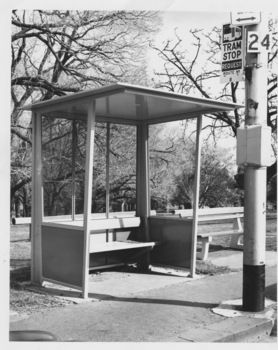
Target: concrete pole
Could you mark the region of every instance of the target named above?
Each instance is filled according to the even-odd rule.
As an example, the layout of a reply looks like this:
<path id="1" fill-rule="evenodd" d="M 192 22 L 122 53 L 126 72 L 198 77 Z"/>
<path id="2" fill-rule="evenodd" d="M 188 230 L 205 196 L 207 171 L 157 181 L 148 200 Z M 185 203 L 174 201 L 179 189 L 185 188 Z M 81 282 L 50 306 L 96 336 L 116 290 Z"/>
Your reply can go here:
<path id="1" fill-rule="evenodd" d="M 242 307 L 244 311 L 255 312 L 263 311 L 265 306 L 265 248 L 266 226 L 266 167 L 245 164 L 244 177 L 244 241 L 243 264 L 243 303 Z M 246 104 L 245 129 L 255 125 L 264 127 L 267 123 L 267 52 L 264 47 L 260 53 L 246 53 L 245 83 L 246 99 Z M 247 31 L 255 31 L 263 35 L 267 34 L 267 19 L 263 13 L 261 21 L 258 25 L 247 26 Z"/>

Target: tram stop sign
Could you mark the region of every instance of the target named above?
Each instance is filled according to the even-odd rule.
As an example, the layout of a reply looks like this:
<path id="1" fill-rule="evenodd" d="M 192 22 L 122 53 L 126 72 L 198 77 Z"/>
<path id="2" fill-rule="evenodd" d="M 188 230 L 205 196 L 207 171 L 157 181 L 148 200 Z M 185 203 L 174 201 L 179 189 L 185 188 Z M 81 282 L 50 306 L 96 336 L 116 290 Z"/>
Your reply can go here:
<path id="1" fill-rule="evenodd" d="M 243 51 L 244 47 L 243 42 L 243 26 L 232 26 L 229 24 L 224 24 L 222 30 L 221 60 L 221 64 L 220 83 L 238 82 L 243 80 Z"/>

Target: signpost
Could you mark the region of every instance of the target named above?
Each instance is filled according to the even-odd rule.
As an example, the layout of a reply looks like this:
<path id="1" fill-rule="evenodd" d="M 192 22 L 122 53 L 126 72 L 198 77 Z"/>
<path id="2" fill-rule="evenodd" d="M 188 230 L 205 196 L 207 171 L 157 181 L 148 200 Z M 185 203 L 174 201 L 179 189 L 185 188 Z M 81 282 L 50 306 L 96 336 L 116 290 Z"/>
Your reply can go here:
<path id="1" fill-rule="evenodd" d="M 267 51 L 270 45 L 270 36 L 267 32 L 267 21 L 264 14 L 258 14 L 250 12 L 231 13 L 231 25 L 223 25 L 223 32 L 221 75 L 221 82 L 231 82 L 243 80 L 242 69 L 245 73 L 245 126 L 239 127 L 237 131 L 237 165 L 244 166 L 244 239 L 243 262 L 243 299 L 242 310 L 252 312 L 259 312 L 264 310 L 265 304 L 265 251 L 266 229 L 266 168 L 270 165 L 271 135 L 271 130 L 267 125 Z M 242 42 L 244 26 L 246 26 L 247 38 L 246 49 Z M 236 31 L 240 28 L 241 36 Z M 233 27 L 235 32 L 231 33 Z"/>
<path id="2" fill-rule="evenodd" d="M 243 263 L 243 303 L 242 307 L 244 311 L 256 312 L 263 311 L 265 306 L 265 251 L 266 229 L 266 168 L 271 165 L 270 155 L 271 151 L 271 129 L 267 125 L 267 52 L 270 46 L 270 35 L 268 31 L 268 23 L 265 14 L 249 12 L 231 13 L 231 24 L 223 25 L 221 57 L 221 64 L 220 83 L 243 81 L 243 71 L 245 78 L 245 126 L 239 127 L 237 131 L 237 165 L 244 166 L 244 240 Z M 246 31 L 246 37 L 246 46 L 244 40 Z"/>
<path id="3" fill-rule="evenodd" d="M 224 24 L 222 34 L 221 59 L 221 67 L 220 82 L 225 83 L 241 81 L 243 80 L 243 58 L 244 60 L 243 51 L 244 46 L 243 33 L 243 26 L 233 27 L 229 24 Z"/>

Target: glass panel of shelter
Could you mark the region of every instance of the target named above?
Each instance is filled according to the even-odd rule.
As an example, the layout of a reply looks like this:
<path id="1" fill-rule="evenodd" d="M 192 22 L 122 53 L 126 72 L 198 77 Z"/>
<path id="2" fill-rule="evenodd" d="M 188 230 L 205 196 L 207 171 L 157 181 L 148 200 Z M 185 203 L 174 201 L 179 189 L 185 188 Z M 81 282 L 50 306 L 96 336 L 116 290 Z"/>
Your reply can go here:
<path id="1" fill-rule="evenodd" d="M 44 216 L 69 216 L 73 219 L 83 217 L 84 209 L 85 172 L 86 150 L 86 133 L 87 123 L 83 118 L 77 119 L 75 115 L 64 112 L 43 113 L 42 122 L 42 144 L 44 209 Z M 94 157 L 93 180 L 93 189 L 91 213 L 98 214 L 102 213 L 107 217 L 112 217 L 115 212 L 135 211 L 136 207 L 136 126 L 116 124 L 107 122 L 96 122 Z"/>
<path id="2" fill-rule="evenodd" d="M 118 212 L 135 211 L 136 207 L 136 126 L 132 125 L 115 124 L 111 123 L 110 126 L 110 140 L 108 149 L 109 151 L 109 172 L 110 206 L 109 211 L 111 217 L 113 212 Z"/>
<path id="3" fill-rule="evenodd" d="M 171 213 L 173 209 L 192 208 L 194 196 L 194 180 L 196 157 L 196 126 L 197 122 L 196 117 L 185 121 L 176 121 L 151 125 L 149 126 L 150 172 L 150 186 L 151 210 L 155 210 L 156 212 Z M 185 183 L 182 182 L 182 186 L 178 189 L 180 194 L 180 198 L 176 198 L 175 194 L 177 186 L 177 180 L 181 183 L 185 178 L 189 180 Z M 181 176 L 184 174 L 184 178 Z"/>

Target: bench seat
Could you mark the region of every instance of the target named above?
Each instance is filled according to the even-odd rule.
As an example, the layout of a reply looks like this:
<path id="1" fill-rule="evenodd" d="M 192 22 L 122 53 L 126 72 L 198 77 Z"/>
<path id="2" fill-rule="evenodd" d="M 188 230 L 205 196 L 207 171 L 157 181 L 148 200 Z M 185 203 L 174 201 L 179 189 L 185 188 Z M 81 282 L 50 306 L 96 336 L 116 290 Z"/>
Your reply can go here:
<path id="1" fill-rule="evenodd" d="M 197 237 L 204 238 L 204 237 L 221 236 L 237 234 L 243 235 L 243 230 L 229 230 L 227 231 L 211 232 L 203 233 L 199 233 L 198 232 Z"/>
<path id="2" fill-rule="evenodd" d="M 210 232 L 201 234 L 197 234 L 197 239 L 201 241 L 202 243 L 202 247 L 201 251 L 196 254 L 197 259 L 202 260 L 207 260 L 208 256 L 209 249 L 209 245 L 212 240 L 213 237 L 222 236 L 228 235 L 231 236 L 230 247 L 233 249 L 242 250 L 243 248 L 243 244 L 241 243 L 241 239 L 244 233 L 242 229 L 237 230 L 235 228 L 234 230 L 215 232 Z"/>
<path id="3" fill-rule="evenodd" d="M 231 238 L 230 247 L 234 249 L 238 249 L 242 250 L 243 249 L 243 245 L 240 241 L 243 234 L 244 233 L 242 229 L 238 230 L 234 229 L 234 230 L 215 232 L 210 232 L 201 234 L 197 234 L 197 239 L 202 242 L 202 248 L 200 252 L 197 252 L 196 256 L 198 260 L 207 260 L 208 256 L 209 249 L 209 245 L 212 240 L 213 237 L 229 235 Z"/>
<path id="4" fill-rule="evenodd" d="M 114 242 L 109 242 L 101 244 L 95 244 L 90 247 L 90 253 L 94 253 L 105 252 L 120 250 L 130 249 L 143 248 L 153 248 L 156 244 L 157 246 L 158 242 L 147 242 L 127 241 L 112 241 Z"/>
<path id="5" fill-rule="evenodd" d="M 150 248 L 154 247 L 158 243 L 154 242 L 140 242 L 132 240 L 118 240 L 113 237 L 113 232 L 120 230 L 131 229 L 140 227 L 141 222 L 140 217 L 123 217 L 103 219 L 104 218 L 91 220 L 89 224 L 90 234 L 90 238 L 89 253 L 94 253 L 109 252 L 113 251 L 130 249 L 143 248 Z M 73 221 L 69 221 L 51 222 L 46 222 L 42 225 L 46 227 L 74 229 L 73 230 L 83 231 L 84 229 L 82 220 Z M 101 233 L 102 231 L 103 233 L 100 240 L 93 239 L 93 237 L 98 237 L 98 234 L 95 236 L 95 233 Z"/>
<path id="6" fill-rule="evenodd" d="M 56 281 L 61 280 L 62 282 L 73 286 L 80 285 L 80 274 L 83 267 L 81 256 L 84 251 L 84 242 L 87 238 L 88 263 L 87 267 L 89 271 L 122 266 L 131 261 L 139 262 L 141 268 L 148 264 L 148 253 L 158 242 L 143 241 L 145 238 L 139 238 L 137 231 L 141 224 L 140 217 L 131 217 L 108 218 L 93 219 L 88 222 L 88 231 L 85 229 L 83 220 L 78 220 L 50 221 L 42 223 L 42 240 L 43 262 L 47 269 L 44 270 L 44 280 L 50 281 Z M 66 271 L 71 271 L 75 272 L 71 275 Z M 51 253 L 49 253 L 49 247 L 51 247 Z M 88 238 L 85 232 L 89 233 Z M 57 263 L 57 261 L 62 262 L 62 264 Z"/>
<path id="7" fill-rule="evenodd" d="M 199 252 L 197 252 L 197 259 L 204 260 L 208 258 L 209 247 L 209 243 L 212 241 L 212 237 L 229 235 L 231 237 L 230 248 L 243 250 L 243 244 L 240 242 L 244 232 L 242 227 L 241 220 L 244 216 L 244 207 L 227 207 L 225 208 L 214 208 L 198 209 L 198 222 L 209 222 L 227 220 L 233 222 L 233 228 L 229 230 L 224 231 L 200 233 L 197 233 L 197 239 L 202 242 L 202 250 Z M 182 209 L 180 210 L 175 210 L 175 214 L 180 216 L 182 218 L 193 218 L 193 209 Z"/>
<path id="8" fill-rule="evenodd" d="M 199 222 L 215 221 L 218 220 L 232 220 L 238 218 L 243 218 L 244 216 L 243 214 L 239 213 L 237 214 L 226 214 L 220 215 L 222 214 L 216 214 L 201 216 L 198 219 Z"/>

